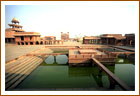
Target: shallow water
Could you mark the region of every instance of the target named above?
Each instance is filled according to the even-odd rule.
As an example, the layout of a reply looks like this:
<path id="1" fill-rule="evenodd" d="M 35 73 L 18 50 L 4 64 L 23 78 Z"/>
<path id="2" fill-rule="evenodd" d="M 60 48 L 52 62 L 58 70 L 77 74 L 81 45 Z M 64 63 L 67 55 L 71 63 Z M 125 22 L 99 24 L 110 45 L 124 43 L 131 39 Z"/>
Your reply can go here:
<path id="1" fill-rule="evenodd" d="M 16 87 L 19 89 L 36 89 L 55 88 L 83 88 L 80 90 L 83 90 L 85 88 L 93 88 L 93 90 L 123 90 L 117 85 L 116 84 L 115 89 L 109 89 L 110 83 L 107 75 L 103 72 L 102 71 L 102 76 L 98 76 L 99 71 L 98 67 L 69 67 L 67 63 L 68 59 L 66 55 L 59 55 L 61 56 L 56 56 L 56 61 L 54 58 L 54 56 L 51 56 L 44 62 L 34 71 L 18 86 Z M 122 80 L 129 86 L 133 89 L 134 89 L 135 83 L 135 65 L 133 64 L 118 64 L 118 63 L 114 65 L 116 66 L 108 66 L 106 67 Z M 55 61 L 57 62 L 52 62 L 53 59 Z M 50 63 L 49 61 L 50 59 Z M 48 63 L 45 63 L 46 62 Z"/>
<path id="2" fill-rule="evenodd" d="M 104 50 L 111 52 L 123 52 L 126 51 L 121 49 L 120 51 L 120 49 L 112 48 L 101 48 Z"/>
<path id="3" fill-rule="evenodd" d="M 62 64 L 67 64 L 68 60 L 68 57 L 65 55 L 61 55 L 53 56 L 51 55 L 45 60 L 46 64 L 55 64 L 53 63 Z"/>

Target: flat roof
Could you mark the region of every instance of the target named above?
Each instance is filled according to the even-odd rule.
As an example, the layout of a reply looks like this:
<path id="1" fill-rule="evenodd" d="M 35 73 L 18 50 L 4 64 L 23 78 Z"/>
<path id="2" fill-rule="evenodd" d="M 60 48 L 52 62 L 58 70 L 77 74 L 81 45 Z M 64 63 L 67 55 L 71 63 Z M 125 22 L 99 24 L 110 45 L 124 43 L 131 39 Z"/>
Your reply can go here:
<path id="1" fill-rule="evenodd" d="M 100 39 L 100 37 L 94 36 L 85 36 L 84 39 Z"/>
<path id="2" fill-rule="evenodd" d="M 40 33 L 36 32 L 15 32 L 14 36 L 40 36 Z"/>

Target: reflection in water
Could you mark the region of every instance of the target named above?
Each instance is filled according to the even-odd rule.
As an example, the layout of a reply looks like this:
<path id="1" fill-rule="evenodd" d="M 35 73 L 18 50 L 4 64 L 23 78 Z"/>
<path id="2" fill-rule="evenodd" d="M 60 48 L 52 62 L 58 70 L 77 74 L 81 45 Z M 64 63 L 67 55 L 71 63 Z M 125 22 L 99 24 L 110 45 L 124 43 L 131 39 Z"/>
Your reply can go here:
<path id="1" fill-rule="evenodd" d="M 68 61 L 68 57 L 65 55 L 58 55 L 57 54 L 56 59 L 57 64 L 66 64 Z"/>
<path id="2" fill-rule="evenodd" d="M 105 72 L 100 71 L 98 67 L 97 66 L 93 67 L 70 67 L 67 65 L 64 66 L 64 63 L 67 63 L 68 58 L 64 58 L 66 57 L 62 55 L 63 56 L 56 56 L 56 61 L 60 64 L 56 64 L 55 66 L 50 66 L 55 64 L 54 63 L 54 56 L 51 56 L 46 59 L 45 62 L 50 58 L 51 59 L 49 63 L 45 64 L 48 66 L 41 65 L 26 78 L 17 88 L 22 89 L 37 89 L 52 88 L 94 88 L 91 90 L 123 90 L 117 85 L 113 86 L 109 86 L 111 85 L 111 83 L 108 77 Z M 115 66 L 106 66 L 107 68 L 132 88 L 134 89 L 135 85 L 135 75 L 134 71 L 135 69 L 135 65 L 131 64 L 115 64 Z M 109 89 L 110 87 L 114 87 L 114 89 Z M 60 59 L 59 57 L 63 58 L 63 59 Z M 61 62 L 59 61 L 64 61 L 66 62 Z M 51 61 L 52 59 L 53 63 Z M 60 63 L 61 63 L 63 64 L 61 65 Z M 82 90 L 84 89 L 80 89 Z M 53 64 L 50 64 L 51 63 Z"/>
<path id="3" fill-rule="evenodd" d="M 101 69 L 100 71 L 98 67 L 69 67 L 68 73 L 69 71 L 69 77 L 73 77 L 78 78 L 76 77 L 81 77 L 85 78 L 87 76 L 91 77 L 94 81 L 94 84 L 95 82 L 97 86 L 100 87 L 109 88 L 110 84 L 108 83 L 110 82 L 107 75 L 106 76 L 106 72 L 105 74 Z M 115 66 L 107 66 L 110 70 L 110 71 L 114 73 Z M 106 85 L 102 84 L 104 83 L 108 85 Z M 107 80 L 103 79 L 106 78 L 107 78 Z"/>
<path id="4" fill-rule="evenodd" d="M 54 56 L 50 55 L 51 56 L 47 56 L 49 57 L 44 61 L 48 64 L 53 64 L 54 62 Z"/>
<path id="5" fill-rule="evenodd" d="M 65 55 L 60 55 L 54 56 L 50 55 L 50 57 L 49 55 L 45 61 L 47 64 L 67 64 L 68 60 L 68 57 Z"/>

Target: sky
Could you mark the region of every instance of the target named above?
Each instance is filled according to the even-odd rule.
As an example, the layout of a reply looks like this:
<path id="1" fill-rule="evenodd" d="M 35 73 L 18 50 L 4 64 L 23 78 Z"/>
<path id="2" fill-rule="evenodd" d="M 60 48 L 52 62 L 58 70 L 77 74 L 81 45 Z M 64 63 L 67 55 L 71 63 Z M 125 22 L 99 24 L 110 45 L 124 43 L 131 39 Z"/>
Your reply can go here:
<path id="1" fill-rule="evenodd" d="M 7 4 L 9 5 L 5 5 L 5 28 L 9 28 L 8 24 L 10 24 L 12 19 L 15 17 L 20 21 L 20 25 L 22 25 L 24 30 L 27 32 L 39 32 L 43 36 L 56 36 L 58 40 L 60 37 L 61 32 L 65 32 L 63 33 L 69 32 L 70 34 L 70 38 L 86 36 L 97 36 L 103 34 L 123 34 L 134 33 L 139 32 L 139 20 L 138 11 L 139 13 L 138 1 L 133 1 L 135 2 L 129 1 L 107 1 L 103 2 L 99 1 L 100 2 L 92 1 L 72 1 L 61 1 L 55 2 L 57 1 L 50 2 L 52 1 L 46 1 L 48 2 L 40 3 L 42 2 L 36 3 L 35 2 L 29 3 L 19 4 L 17 3 L 13 5 Z"/>

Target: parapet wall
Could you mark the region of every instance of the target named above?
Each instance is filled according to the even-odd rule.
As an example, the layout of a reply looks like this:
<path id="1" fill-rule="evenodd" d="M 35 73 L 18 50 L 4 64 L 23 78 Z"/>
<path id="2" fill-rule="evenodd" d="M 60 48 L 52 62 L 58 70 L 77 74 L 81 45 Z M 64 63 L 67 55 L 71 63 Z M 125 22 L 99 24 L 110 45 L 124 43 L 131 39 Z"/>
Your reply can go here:
<path id="1" fill-rule="evenodd" d="M 82 64 L 86 66 L 86 65 L 90 65 L 88 66 L 92 65 L 91 62 L 92 64 L 91 59 L 94 58 L 95 58 L 104 64 L 106 63 L 106 65 L 111 65 L 109 64 L 114 65 L 115 63 L 117 55 L 116 57 L 116 55 L 109 52 L 105 51 L 101 49 L 101 50 L 97 48 L 71 48 L 69 51 L 69 65 L 72 66 L 73 66 L 74 63 L 74 66 L 80 66 Z M 93 49 L 97 50 L 98 49 L 100 51 L 106 53 L 104 54 L 100 54 L 100 55 L 93 51 L 93 52 L 89 50 L 89 52 L 87 51 L 84 53 L 82 53 L 79 51 L 84 49 L 90 49 L 95 50 Z"/>
<path id="2" fill-rule="evenodd" d="M 61 48 L 65 49 L 69 49 L 76 48 L 76 46 L 45 46 L 45 48 L 51 48 L 49 49 L 54 48 L 60 48 L 63 49 Z"/>
<path id="3" fill-rule="evenodd" d="M 80 54 L 78 55 L 69 55 L 69 59 L 91 59 L 92 57 L 92 55 L 90 54 Z"/>

